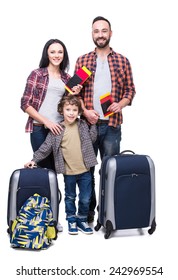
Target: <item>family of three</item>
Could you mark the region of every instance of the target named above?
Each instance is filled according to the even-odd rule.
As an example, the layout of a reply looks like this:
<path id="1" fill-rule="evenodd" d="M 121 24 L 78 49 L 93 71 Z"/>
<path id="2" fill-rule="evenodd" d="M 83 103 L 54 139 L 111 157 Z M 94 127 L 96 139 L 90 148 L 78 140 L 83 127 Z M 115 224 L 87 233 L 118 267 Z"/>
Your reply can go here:
<path id="1" fill-rule="evenodd" d="M 27 80 L 25 90 L 21 100 L 21 109 L 29 115 L 26 127 L 26 132 L 30 132 L 31 145 L 34 153 L 32 160 L 25 164 L 25 167 L 33 167 L 36 163 L 42 167 L 50 168 L 64 175 L 65 191 L 65 204 L 66 218 L 68 222 L 68 230 L 70 234 L 77 234 L 79 230 L 87 234 L 93 233 L 93 229 L 88 224 L 94 221 L 96 202 L 94 170 L 97 163 L 97 156 L 99 151 L 101 160 L 106 155 L 118 154 L 120 150 L 122 115 L 122 110 L 125 106 L 130 105 L 135 94 L 135 89 L 133 81 L 131 66 L 129 60 L 121 54 L 115 52 L 109 45 L 112 34 L 111 25 L 109 21 L 103 17 L 96 17 L 92 23 L 92 36 L 95 47 L 94 51 L 79 57 L 76 62 L 75 71 L 85 65 L 92 73 L 90 77 L 81 87 L 80 83 L 72 88 L 73 94 L 68 94 L 65 90 L 65 85 L 69 80 L 71 76 L 67 73 L 69 66 L 69 59 L 67 50 L 63 42 L 57 39 L 51 39 L 45 44 L 38 69 L 32 71 Z M 113 112 L 112 116 L 106 117 L 103 114 L 100 102 L 100 96 L 110 91 L 112 103 L 107 110 Z M 76 184 L 79 188 L 79 195 L 78 210 L 76 206 Z"/>

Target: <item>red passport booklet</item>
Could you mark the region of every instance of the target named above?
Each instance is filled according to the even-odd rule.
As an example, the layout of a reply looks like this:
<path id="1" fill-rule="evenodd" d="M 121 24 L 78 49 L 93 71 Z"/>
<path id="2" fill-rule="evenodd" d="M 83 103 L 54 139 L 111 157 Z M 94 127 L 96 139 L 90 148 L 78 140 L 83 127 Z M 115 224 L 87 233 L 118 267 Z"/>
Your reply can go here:
<path id="1" fill-rule="evenodd" d="M 88 67 L 83 66 L 83 67 L 77 70 L 73 77 L 72 76 L 70 80 L 69 80 L 65 86 L 65 88 L 68 92 L 72 94 L 73 93 L 71 89 L 78 84 L 82 84 L 91 76 L 92 72 L 88 69 L 86 68 Z"/>
<path id="2" fill-rule="evenodd" d="M 110 116 L 114 114 L 113 112 L 107 111 L 108 107 L 112 104 L 112 100 L 110 92 L 109 92 L 101 96 L 100 97 L 100 101 L 104 117 L 106 117 Z"/>

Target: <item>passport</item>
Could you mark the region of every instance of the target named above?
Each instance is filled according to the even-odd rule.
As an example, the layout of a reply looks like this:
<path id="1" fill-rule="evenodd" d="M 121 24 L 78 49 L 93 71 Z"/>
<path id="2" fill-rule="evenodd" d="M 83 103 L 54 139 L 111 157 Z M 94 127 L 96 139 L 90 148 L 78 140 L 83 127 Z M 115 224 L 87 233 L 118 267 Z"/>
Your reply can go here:
<path id="1" fill-rule="evenodd" d="M 83 66 L 83 67 L 77 70 L 75 74 L 71 77 L 65 86 L 65 88 L 68 92 L 72 94 L 73 93 L 72 88 L 78 84 L 82 84 L 81 85 L 90 77 L 92 73 L 87 67 Z"/>
<path id="2" fill-rule="evenodd" d="M 110 92 L 109 92 L 101 96 L 100 97 L 100 102 L 102 109 L 104 117 L 106 117 L 110 116 L 114 114 L 113 112 L 107 111 L 108 107 L 112 104 L 112 100 Z"/>

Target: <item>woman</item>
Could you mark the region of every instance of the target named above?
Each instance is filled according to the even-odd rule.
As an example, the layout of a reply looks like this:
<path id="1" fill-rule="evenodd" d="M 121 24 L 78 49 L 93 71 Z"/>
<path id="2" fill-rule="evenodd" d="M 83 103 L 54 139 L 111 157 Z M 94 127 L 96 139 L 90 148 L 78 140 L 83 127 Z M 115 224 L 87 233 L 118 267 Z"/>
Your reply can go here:
<path id="1" fill-rule="evenodd" d="M 66 47 L 63 42 L 57 39 L 50 39 L 45 45 L 43 49 L 42 55 L 38 69 L 32 71 L 27 80 L 27 81 L 24 93 L 21 99 L 21 109 L 29 115 L 29 117 L 25 129 L 26 132 L 31 132 L 30 137 L 32 148 L 34 152 L 39 148 L 44 141 L 49 131 L 50 131 L 54 134 L 59 134 L 62 128 L 59 124 L 63 117 L 59 115 L 57 111 L 57 106 L 65 92 L 65 85 L 71 77 L 67 72 L 69 68 L 69 60 L 68 53 Z M 39 166 L 49 168 L 55 170 L 54 165 L 53 155 L 51 154 L 48 158 L 38 163 Z M 74 94 L 78 94 L 80 92 L 82 85 L 77 85 L 72 88 Z"/>

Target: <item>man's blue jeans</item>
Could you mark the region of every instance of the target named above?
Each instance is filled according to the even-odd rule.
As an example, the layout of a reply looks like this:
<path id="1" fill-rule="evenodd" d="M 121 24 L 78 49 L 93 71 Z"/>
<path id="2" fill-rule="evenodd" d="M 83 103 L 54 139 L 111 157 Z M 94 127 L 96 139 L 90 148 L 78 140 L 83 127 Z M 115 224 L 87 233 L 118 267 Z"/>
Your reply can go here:
<path id="1" fill-rule="evenodd" d="M 101 160 L 102 160 L 104 156 L 110 156 L 115 155 L 120 153 L 121 132 L 121 126 L 119 125 L 116 127 L 108 126 L 108 124 L 107 124 L 101 123 L 103 124 L 97 124 L 97 130 L 98 134 L 97 139 L 93 146 L 94 146 L 94 150 L 97 157 L 99 150 Z M 89 211 L 90 214 L 94 214 L 94 212 L 96 205 L 95 183 L 95 179 L 94 175 L 95 167 L 91 167 L 92 179 L 92 193 Z"/>
<path id="2" fill-rule="evenodd" d="M 33 151 L 34 152 L 39 149 L 39 148 L 43 142 L 44 142 L 49 131 L 49 129 L 46 129 L 43 125 L 41 126 L 35 126 L 34 124 L 33 128 L 33 132 L 30 135 L 31 144 Z M 51 169 L 55 171 L 55 167 L 54 163 L 53 154 L 51 153 L 48 157 L 39 162 L 38 163 L 39 166 L 42 167 Z"/>
<path id="3" fill-rule="evenodd" d="M 75 220 L 77 216 L 78 217 L 84 221 L 86 221 L 88 215 L 89 207 L 91 196 L 91 184 L 92 180 L 91 179 L 91 175 L 90 171 L 81 174 L 75 175 L 64 175 L 65 191 L 65 205 L 66 219 L 69 220 Z M 77 184 L 79 188 L 78 205 L 78 212 L 77 214 L 76 203 L 76 199 L 77 193 L 76 186 Z"/>

